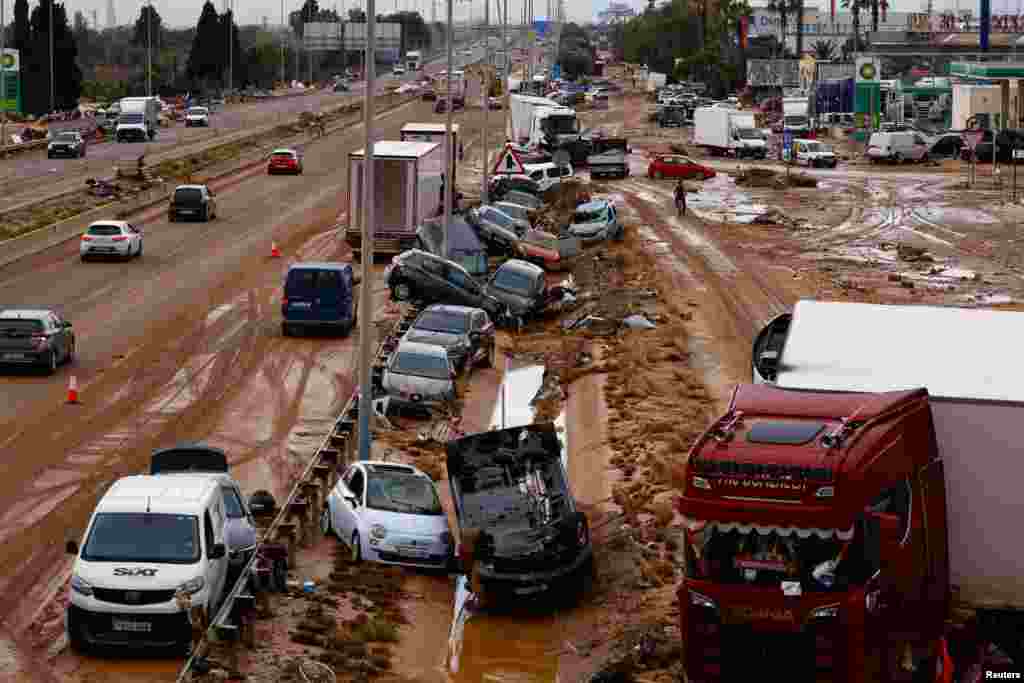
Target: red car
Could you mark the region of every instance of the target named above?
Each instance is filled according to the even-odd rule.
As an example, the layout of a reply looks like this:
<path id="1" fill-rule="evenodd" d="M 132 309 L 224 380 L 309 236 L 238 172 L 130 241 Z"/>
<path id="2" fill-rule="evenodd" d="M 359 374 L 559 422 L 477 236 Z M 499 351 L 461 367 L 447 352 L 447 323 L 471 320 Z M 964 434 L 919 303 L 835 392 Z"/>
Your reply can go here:
<path id="1" fill-rule="evenodd" d="M 302 174 L 303 170 L 301 157 L 295 150 L 287 149 L 280 149 L 272 151 L 268 163 L 268 174 L 272 175 L 280 173 Z"/>
<path id="2" fill-rule="evenodd" d="M 715 170 L 697 163 L 687 157 L 679 155 L 661 155 L 652 160 L 648 169 L 648 178 L 666 178 L 698 179 L 705 180 L 716 176 Z"/>

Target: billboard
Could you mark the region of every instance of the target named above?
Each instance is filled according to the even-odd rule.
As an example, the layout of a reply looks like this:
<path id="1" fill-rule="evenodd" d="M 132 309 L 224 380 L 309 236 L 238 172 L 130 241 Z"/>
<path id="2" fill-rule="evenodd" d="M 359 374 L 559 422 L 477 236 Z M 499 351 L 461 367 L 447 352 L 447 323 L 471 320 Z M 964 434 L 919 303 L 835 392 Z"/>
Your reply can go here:
<path id="1" fill-rule="evenodd" d="M 800 87 L 799 61 L 795 60 L 769 59 L 752 59 L 747 61 L 747 81 L 750 86 L 755 87 L 773 86 L 778 87 Z"/>
<path id="2" fill-rule="evenodd" d="M 336 51 L 341 49 L 342 39 L 342 22 L 316 22 L 303 24 L 303 47 L 308 51 Z"/>
<path id="3" fill-rule="evenodd" d="M 383 22 L 377 21 L 375 25 L 375 49 L 385 49 L 402 50 L 402 25 L 398 22 Z M 343 40 L 345 49 L 349 51 L 360 51 L 366 49 L 366 23 L 344 22 Z"/>
<path id="4" fill-rule="evenodd" d="M 13 112 L 21 112 L 20 71 L 20 54 L 18 50 L 5 48 L 0 56 L 0 71 L 3 77 L 2 91 L 0 91 L 0 111 Z"/>

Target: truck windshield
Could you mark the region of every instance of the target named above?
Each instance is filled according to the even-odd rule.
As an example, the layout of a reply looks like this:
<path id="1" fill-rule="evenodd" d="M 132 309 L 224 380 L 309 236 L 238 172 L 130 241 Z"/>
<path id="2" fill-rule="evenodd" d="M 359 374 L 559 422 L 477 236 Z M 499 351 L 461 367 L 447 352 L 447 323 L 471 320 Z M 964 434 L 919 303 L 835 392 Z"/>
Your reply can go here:
<path id="1" fill-rule="evenodd" d="M 696 579 L 714 581 L 718 583 L 778 587 L 782 581 L 800 582 L 803 592 L 826 592 L 832 590 L 845 590 L 848 586 L 863 584 L 870 576 L 874 568 L 865 551 L 864 525 L 859 523 L 853 540 L 843 541 L 836 537 L 822 538 L 812 532 L 805 539 L 796 534 L 783 536 L 773 532 L 763 535 L 757 532 L 742 533 L 738 530 L 723 532 L 716 529 L 704 532 L 700 541 L 686 543 L 687 575 Z"/>
<path id="2" fill-rule="evenodd" d="M 555 115 L 545 118 L 543 127 L 546 131 L 553 134 L 571 134 L 579 132 L 579 123 L 575 116 L 565 115 Z"/>
<path id="3" fill-rule="evenodd" d="M 81 556 L 82 560 L 93 562 L 154 562 L 180 564 L 192 564 L 200 559 L 200 547 L 198 517 L 191 515 L 147 513 L 97 513 Z"/>
<path id="4" fill-rule="evenodd" d="M 736 131 L 741 139 L 761 139 L 761 135 L 759 131 L 753 128 L 743 128 Z"/>

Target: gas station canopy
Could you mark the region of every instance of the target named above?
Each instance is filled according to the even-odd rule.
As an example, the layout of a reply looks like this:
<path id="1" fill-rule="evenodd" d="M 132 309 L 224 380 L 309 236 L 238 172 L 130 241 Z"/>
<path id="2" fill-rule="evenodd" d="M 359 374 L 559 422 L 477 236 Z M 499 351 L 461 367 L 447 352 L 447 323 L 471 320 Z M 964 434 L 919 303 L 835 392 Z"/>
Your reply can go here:
<path id="1" fill-rule="evenodd" d="M 1024 63 L 1012 62 L 951 62 L 949 69 L 949 75 L 972 78 L 993 79 L 1024 79 Z"/>

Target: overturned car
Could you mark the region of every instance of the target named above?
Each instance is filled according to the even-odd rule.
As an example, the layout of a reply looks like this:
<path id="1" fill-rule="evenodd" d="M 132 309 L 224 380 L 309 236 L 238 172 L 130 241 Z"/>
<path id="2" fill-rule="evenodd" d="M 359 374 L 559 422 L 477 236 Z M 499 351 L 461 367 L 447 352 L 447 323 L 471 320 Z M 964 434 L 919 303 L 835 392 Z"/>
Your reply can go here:
<path id="1" fill-rule="evenodd" d="M 447 470 L 462 542 L 473 546 L 468 555 L 475 566 L 462 568 L 478 577 L 482 600 L 488 602 L 557 590 L 576 596 L 585 589 L 593 571 L 593 554 L 587 518 L 578 509 L 569 487 L 560 444 L 553 423 L 544 423 L 484 432 L 449 442 L 447 449 Z"/>

